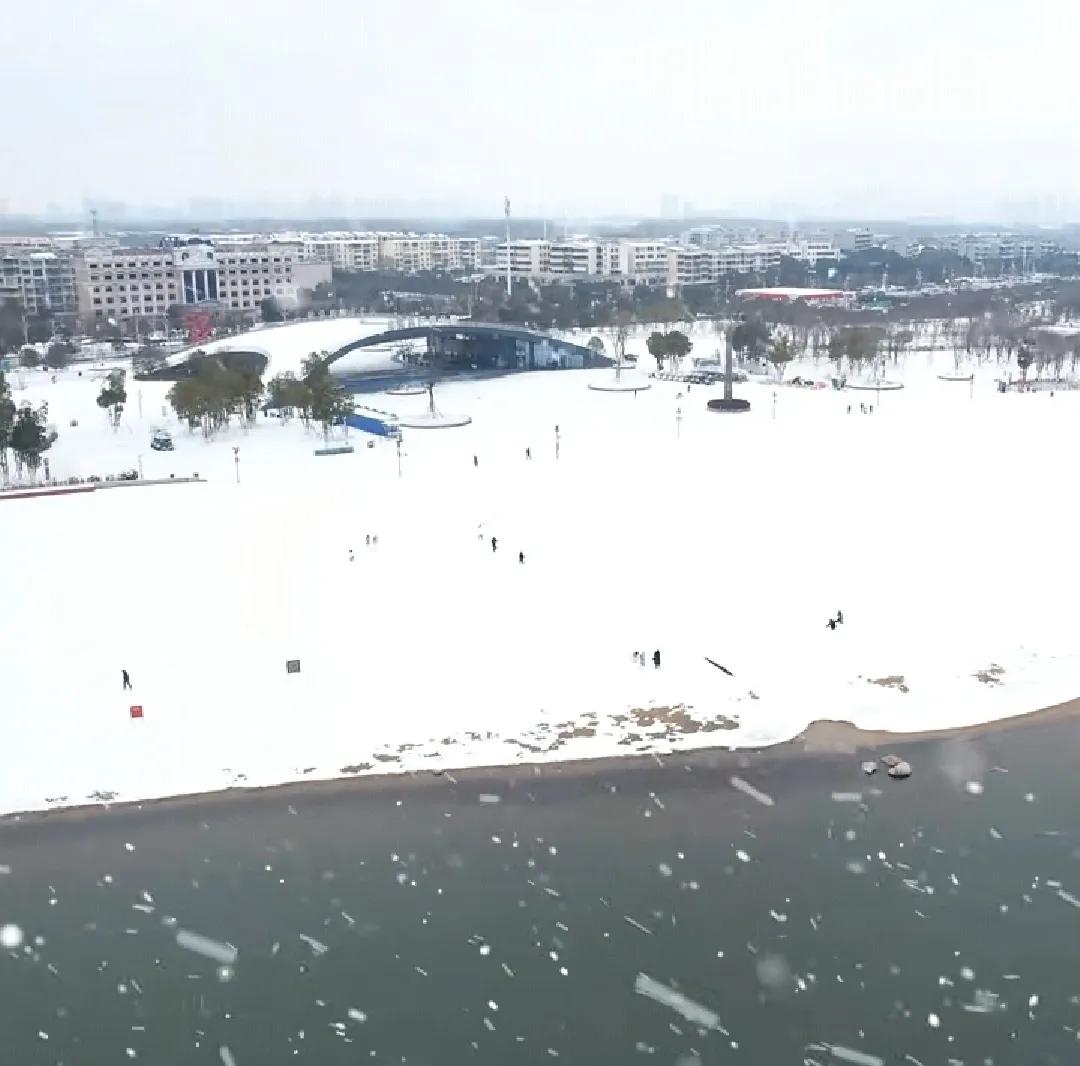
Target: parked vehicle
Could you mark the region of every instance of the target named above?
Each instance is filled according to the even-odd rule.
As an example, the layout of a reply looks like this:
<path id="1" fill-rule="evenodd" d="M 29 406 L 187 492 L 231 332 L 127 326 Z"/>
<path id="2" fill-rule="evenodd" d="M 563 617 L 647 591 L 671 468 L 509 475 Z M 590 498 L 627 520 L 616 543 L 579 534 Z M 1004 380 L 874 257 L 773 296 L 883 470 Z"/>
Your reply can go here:
<path id="1" fill-rule="evenodd" d="M 164 431 L 159 431 L 153 434 L 151 441 L 151 449 L 157 451 L 170 451 L 174 450 L 174 444 L 170 434 Z"/>

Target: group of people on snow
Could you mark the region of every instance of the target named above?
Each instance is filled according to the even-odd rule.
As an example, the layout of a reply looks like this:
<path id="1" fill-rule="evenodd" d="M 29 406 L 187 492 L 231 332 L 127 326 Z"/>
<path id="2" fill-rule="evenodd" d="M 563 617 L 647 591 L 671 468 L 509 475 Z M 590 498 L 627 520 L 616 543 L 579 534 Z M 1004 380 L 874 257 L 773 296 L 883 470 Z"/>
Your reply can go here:
<path id="1" fill-rule="evenodd" d="M 380 541 L 377 534 L 369 533 L 365 535 L 365 543 L 367 547 L 376 547 Z M 355 558 L 355 553 L 351 547 L 348 551 L 348 561 L 353 562 Z"/>
<path id="2" fill-rule="evenodd" d="M 497 552 L 498 546 L 498 542 L 497 537 L 493 536 L 490 538 L 491 548 L 493 553 Z M 519 564 L 524 564 L 524 552 L 519 550 L 518 557 Z M 484 537 L 482 529 L 478 532 L 478 539 L 482 541 Z"/>

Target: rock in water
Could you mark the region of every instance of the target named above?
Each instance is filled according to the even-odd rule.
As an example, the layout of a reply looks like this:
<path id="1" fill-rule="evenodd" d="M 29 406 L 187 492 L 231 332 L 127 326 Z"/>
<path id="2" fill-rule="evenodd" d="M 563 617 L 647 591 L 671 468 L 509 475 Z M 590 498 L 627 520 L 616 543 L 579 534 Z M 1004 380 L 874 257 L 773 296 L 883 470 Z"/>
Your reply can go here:
<path id="1" fill-rule="evenodd" d="M 877 771 L 877 764 L 872 761 L 866 761 L 861 764 L 862 771 L 866 774 L 871 775 Z"/>
<path id="2" fill-rule="evenodd" d="M 911 777 L 912 769 L 909 763 L 905 761 L 899 761 L 887 770 L 889 777 L 900 779 Z"/>
<path id="3" fill-rule="evenodd" d="M 893 768 L 902 761 L 899 757 L 894 754 L 888 754 L 880 757 L 880 762 L 887 767 Z"/>

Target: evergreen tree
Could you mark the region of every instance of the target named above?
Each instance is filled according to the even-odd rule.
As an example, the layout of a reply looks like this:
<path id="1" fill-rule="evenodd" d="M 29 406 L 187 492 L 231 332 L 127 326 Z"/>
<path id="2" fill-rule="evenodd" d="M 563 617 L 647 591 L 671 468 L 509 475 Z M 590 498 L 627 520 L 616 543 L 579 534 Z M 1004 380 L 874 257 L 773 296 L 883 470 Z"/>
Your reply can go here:
<path id="1" fill-rule="evenodd" d="M 41 363 L 41 356 L 37 349 L 31 346 L 27 346 L 21 349 L 19 356 L 19 365 L 24 368 L 30 369 L 37 368 Z"/>
<path id="2" fill-rule="evenodd" d="M 785 366 L 794 358 L 793 346 L 786 335 L 782 335 L 773 341 L 769 348 L 768 359 L 777 371 L 777 380 L 782 380 Z"/>
<path id="3" fill-rule="evenodd" d="M 664 358 L 668 355 L 668 340 L 666 335 L 658 331 L 653 331 L 648 337 L 646 341 L 646 346 L 649 353 L 655 359 L 657 367 L 657 372 L 662 371 Z"/>
<path id="4" fill-rule="evenodd" d="M 10 449 L 14 453 L 17 473 L 36 474 L 41 462 L 41 457 L 51 446 L 57 438 L 57 433 L 47 428 L 48 405 L 44 403 L 35 408 L 27 404 L 18 409 L 10 433 Z"/>
<path id="5" fill-rule="evenodd" d="M 732 349 L 742 357 L 759 355 L 766 345 L 768 340 L 768 329 L 762 320 L 754 318 L 739 323 L 732 332 L 731 345 Z"/>
<path id="6" fill-rule="evenodd" d="M 10 297 L 0 298 L 0 356 L 10 351 L 17 351 L 25 340 L 23 307 L 20 300 Z"/>
<path id="7" fill-rule="evenodd" d="M 70 364 L 74 351 L 74 346 L 68 341 L 57 341 L 49 344 L 45 358 L 45 364 L 51 369 L 63 369 Z"/>
<path id="8" fill-rule="evenodd" d="M 119 425 L 127 397 L 125 386 L 126 372 L 122 369 L 117 369 L 110 372 L 96 401 L 98 406 L 107 411 L 109 420 L 115 431 Z"/>
<path id="9" fill-rule="evenodd" d="M 665 334 L 665 346 L 667 355 L 673 362 L 686 356 L 692 350 L 693 344 L 683 331 L 675 330 Z"/>
<path id="10" fill-rule="evenodd" d="M 306 415 L 311 419 L 320 423 L 323 427 L 324 437 L 328 436 L 332 426 L 341 423 L 347 415 L 352 413 L 354 407 L 352 397 L 331 376 L 325 359 L 313 353 L 303 363 L 304 381 L 309 397 Z"/>
<path id="11" fill-rule="evenodd" d="M 11 397 L 11 389 L 2 372 L 0 372 L 0 474 L 6 482 L 9 474 L 9 458 L 8 453 L 11 446 L 12 433 L 16 418 L 16 407 Z"/>
<path id="12" fill-rule="evenodd" d="M 267 406 L 271 409 L 280 411 L 286 418 L 298 411 L 304 414 L 309 411 L 311 404 L 311 392 L 306 382 L 299 379 L 290 371 L 272 377 L 267 387 L 268 396 Z"/>
<path id="13" fill-rule="evenodd" d="M 267 297 L 260 302 L 260 309 L 263 322 L 281 322 L 285 318 L 279 301 L 273 297 Z"/>
<path id="14" fill-rule="evenodd" d="M 1034 361 L 1034 353 L 1031 347 L 1026 343 L 1021 343 L 1018 349 L 1016 358 L 1018 366 L 1021 372 L 1022 380 L 1026 383 L 1027 377 L 1027 373 Z"/>

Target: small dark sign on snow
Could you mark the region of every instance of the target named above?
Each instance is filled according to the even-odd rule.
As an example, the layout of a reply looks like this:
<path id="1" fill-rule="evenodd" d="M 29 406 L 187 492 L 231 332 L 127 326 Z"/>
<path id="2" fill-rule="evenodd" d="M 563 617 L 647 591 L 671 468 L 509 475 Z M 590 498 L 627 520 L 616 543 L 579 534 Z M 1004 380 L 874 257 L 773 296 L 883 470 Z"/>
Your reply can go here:
<path id="1" fill-rule="evenodd" d="M 300 659 L 293 659 L 291 660 L 287 660 L 286 665 L 287 674 L 298 674 L 300 671 Z"/>

